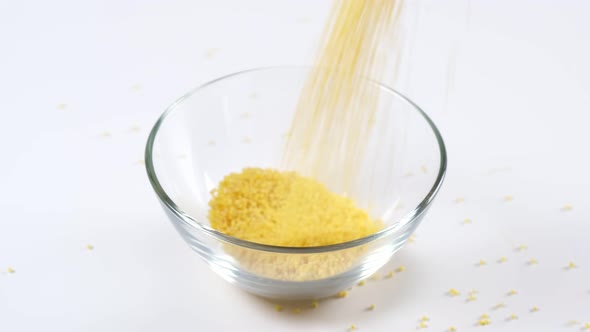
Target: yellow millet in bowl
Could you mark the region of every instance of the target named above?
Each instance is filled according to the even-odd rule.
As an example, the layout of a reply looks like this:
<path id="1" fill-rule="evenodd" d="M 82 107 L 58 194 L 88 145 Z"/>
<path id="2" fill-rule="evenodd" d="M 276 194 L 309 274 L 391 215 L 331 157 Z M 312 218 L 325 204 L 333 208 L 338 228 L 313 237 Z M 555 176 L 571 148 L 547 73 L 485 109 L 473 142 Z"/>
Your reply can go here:
<path id="1" fill-rule="evenodd" d="M 290 247 L 302 247 L 321 246 L 351 241 L 374 233 L 384 228 L 381 221 L 371 219 L 367 212 L 357 207 L 352 199 L 331 192 L 322 184 L 311 178 L 302 176 L 294 172 L 284 172 L 272 169 L 246 168 L 239 173 L 233 173 L 226 176 L 212 193 L 212 198 L 209 203 L 209 219 L 213 228 L 223 233 L 240 239 L 263 244 Z M 346 271 L 365 248 L 361 247 L 332 252 L 303 255 L 289 255 L 268 253 L 232 246 L 225 246 L 226 252 L 238 260 L 243 267 L 254 273 L 275 279 L 297 281 L 315 280 L 329 277 Z"/>
<path id="2" fill-rule="evenodd" d="M 247 168 L 240 173 L 234 173 L 227 175 L 213 192 L 213 197 L 210 201 L 209 219 L 213 228 L 230 236 L 257 243 L 280 246 L 298 247 L 321 246 L 351 241 L 374 233 L 382 228 L 381 222 L 372 220 L 364 210 L 357 208 L 352 200 L 329 191 L 325 186 L 311 178 L 301 176 L 294 172 L 283 172 L 271 169 Z"/>

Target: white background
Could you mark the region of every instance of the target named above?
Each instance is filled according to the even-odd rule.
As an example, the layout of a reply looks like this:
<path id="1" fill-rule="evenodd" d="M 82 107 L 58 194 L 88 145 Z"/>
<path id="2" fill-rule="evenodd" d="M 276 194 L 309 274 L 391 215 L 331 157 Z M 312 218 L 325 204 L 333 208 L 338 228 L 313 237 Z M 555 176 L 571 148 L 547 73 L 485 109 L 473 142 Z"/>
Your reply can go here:
<path id="1" fill-rule="evenodd" d="M 346 299 L 324 301 L 314 310 L 274 312 L 273 304 L 239 291 L 213 274 L 179 238 L 161 211 L 141 163 L 147 132 L 166 106 L 189 89 L 221 75 L 253 67 L 286 64 L 308 64 L 330 7 L 328 1 L 160 1 L 56 1 L 5 1 L 0 4 L 0 312 L 0 331 L 210 331 L 214 329 L 244 331 L 344 331 L 353 323 L 362 331 L 415 331 L 423 314 L 431 318 L 426 331 L 444 331 L 452 325 L 458 330 L 521 331 L 579 331 L 590 318 L 590 133 L 588 129 L 590 97 L 590 1 L 499 0 L 415 1 L 408 7 L 413 21 L 401 80 L 397 86 L 431 115 L 443 133 L 450 154 L 447 180 L 414 241 L 397 254 L 383 272 L 404 264 L 407 269 L 393 278 L 367 282 L 364 287 L 356 287 Z M 492 325 L 475 328 L 479 315 L 488 314 Z M 478 289 L 476 301 L 466 301 L 469 289 Z M 455 299 L 444 294 L 451 287 L 462 293 Z M 579 266 L 573 270 L 563 269 L 571 260 Z M 506 321 L 509 314 L 518 314 L 518 320 Z M 561 210 L 566 203 L 574 206 L 570 212 Z M 497 303 L 504 303 L 506 308 L 492 310 Z M 480 259 L 488 261 L 486 266 L 475 266 Z M 526 265 L 531 258 L 538 260 L 536 265 Z M 514 251 L 522 243 L 527 250 Z M 375 303 L 374 312 L 364 309 Z M 509 261 L 496 263 L 502 255 Z M 512 288 L 518 295 L 505 295 Z M 567 325 L 573 319 L 581 324 Z"/>

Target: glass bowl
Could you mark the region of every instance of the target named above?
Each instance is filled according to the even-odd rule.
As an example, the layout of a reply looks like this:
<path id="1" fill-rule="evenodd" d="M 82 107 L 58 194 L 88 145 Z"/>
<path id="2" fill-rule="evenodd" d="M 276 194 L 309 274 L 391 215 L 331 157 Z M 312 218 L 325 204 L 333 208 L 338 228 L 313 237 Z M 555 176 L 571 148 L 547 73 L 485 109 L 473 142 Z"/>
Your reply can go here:
<path id="1" fill-rule="evenodd" d="M 211 227 L 207 217 L 211 192 L 225 175 L 250 167 L 279 168 L 286 137 L 309 68 L 293 67 L 276 67 L 249 70 L 222 77 L 194 89 L 180 98 L 167 109 L 155 124 L 148 138 L 145 158 L 148 177 L 168 217 L 186 243 L 221 277 L 246 291 L 263 297 L 296 300 L 331 296 L 372 275 L 389 260 L 396 251 L 402 247 L 421 222 L 442 183 L 446 168 L 446 152 L 442 137 L 430 118 L 413 102 L 390 88 L 372 81 L 379 98 L 374 131 L 380 133 L 371 138 L 361 173 L 358 191 L 349 195 L 374 218 L 384 222 L 384 228 L 377 233 L 349 242 L 317 247 L 282 247 L 249 242 L 220 233 Z M 328 188 L 338 193 L 337 183 L 328 183 Z"/>

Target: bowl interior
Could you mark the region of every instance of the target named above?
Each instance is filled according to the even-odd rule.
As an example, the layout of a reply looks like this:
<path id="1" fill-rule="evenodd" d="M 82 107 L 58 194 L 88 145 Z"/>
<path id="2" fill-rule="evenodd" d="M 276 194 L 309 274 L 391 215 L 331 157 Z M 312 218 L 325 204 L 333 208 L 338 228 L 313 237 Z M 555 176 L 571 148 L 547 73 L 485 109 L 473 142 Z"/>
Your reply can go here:
<path id="1" fill-rule="evenodd" d="M 239 172 L 245 167 L 264 167 L 281 168 L 282 153 L 287 134 L 308 69 L 304 68 L 270 68 L 234 74 L 207 84 L 188 93 L 169 108 L 156 127 L 151 156 L 148 151 L 148 163 L 152 163 L 155 177 L 164 191 L 180 211 L 200 223 L 209 224 L 207 216 L 210 193 L 224 176 L 232 172 Z M 347 193 L 360 206 L 368 210 L 372 217 L 380 219 L 388 226 L 398 224 L 423 201 L 443 172 L 441 164 L 441 143 L 432 126 L 423 113 L 403 97 L 388 88 L 375 84 L 379 97 L 376 121 L 369 137 L 370 142 L 362 158 L 361 171 L 352 191 Z M 343 192 L 339 179 L 344 177 L 337 164 L 326 165 L 326 173 L 318 174 L 317 179 L 336 192 Z"/>

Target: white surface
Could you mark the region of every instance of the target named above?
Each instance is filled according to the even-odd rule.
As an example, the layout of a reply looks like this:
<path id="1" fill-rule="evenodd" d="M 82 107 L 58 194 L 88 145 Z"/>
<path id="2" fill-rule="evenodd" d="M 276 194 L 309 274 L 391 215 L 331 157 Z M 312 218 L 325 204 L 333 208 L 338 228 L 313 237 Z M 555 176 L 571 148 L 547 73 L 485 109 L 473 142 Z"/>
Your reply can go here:
<path id="1" fill-rule="evenodd" d="M 589 1 L 420 1 L 409 7 L 417 14 L 404 78 L 398 87 L 429 112 L 442 130 L 450 154 L 447 180 L 413 244 L 401 250 L 387 269 L 404 264 L 408 269 L 389 280 L 373 281 L 354 289 L 348 298 L 321 302 L 320 308 L 297 314 L 274 312 L 272 304 L 240 292 L 217 277 L 188 249 L 164 217 L 140 163 L 148 130 L 167 104 L 192 87 L 229 72 L 259 66 L 308 63 L 329 6 L 319 1 L 151 1 L 16 1 L 0 4 L 0 108 L 3 120 L 0 136 L 0 330 L 7 331 L 208 331 L 215 329 L 249 331 L 344 331 L 352 323 L 362 331 L 413 331 L 422 315 L 430 316 L 428 331 L 443 331 L 453 324 L 460 331 L 471 330 L 481 314 L 491 315 L 491 326 L 476 328 L 492 331 L 576 331 L 583 325 L 567 326 L 568 321 L 590 322 L 590 194 L 589 117 L 590 90 Z M 470 288 L 480 291 L 475 302 L 464 301 Z M 457 299 L 444 295 L 451 286 L 463 292 Z M 580 267 L 569 271 L 563 269 L 571 259 Z M 529 248 L 521 253 L 513 249 L 522 242 Z M 487 260 L 488 266 L 475 267 L 480 258 Z M 525 263 L 535 257 L 540 263 L 531 267 Z M 513 312 L 520 317 L 515 321 L 504 320 Z M 507 304 L 505 309 L 491 310 L 499 302 Z M 504 265 L 495 262 L 503 255 L 509 259 Z M 518 296 L 505 296 L 510 289 L 518 290 Z M 373 302 L 377 309 L 371 312 L 363 310 Z M 572 211 L 560 210 L 566 203 L 574 206 Z M 514 195 L 513 202 L 504 202 L 504 195 Z M 463 204 L 453 202 L 459 196 L 466 198 Z M 472 218 L 472 224 L 462 225 L 464 218 Z M 96 246 L 92 251 L 84 249 L 87 243 Z M 220 50 L 207 56 L 212 47 Z M 540 312 L 528 312 L 535 305 Z"/>

